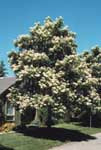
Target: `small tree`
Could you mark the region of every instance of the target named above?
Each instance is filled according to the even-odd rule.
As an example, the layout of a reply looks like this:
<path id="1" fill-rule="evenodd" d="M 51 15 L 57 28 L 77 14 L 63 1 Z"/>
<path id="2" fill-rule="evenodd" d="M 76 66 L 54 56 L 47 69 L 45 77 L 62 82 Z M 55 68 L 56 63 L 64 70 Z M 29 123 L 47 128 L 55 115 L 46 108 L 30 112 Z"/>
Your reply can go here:
<path id="1" fill-rule="evenodd" d="M 22 113 L 28 106 L 33 107 L 37 110 L 46 107 L 48 113 L 47 126 L 51 127 L 51 117 L 52 113 L 57 113 L 62 116 L 66 109 L 71 110 L 76 109 L 80 109 L 81 105 L 87 105 L 89 99 L 92 99 L 93 95 L 90 94 L 95 90 L 93 85 L 95 84 L 96 80 L 92 80 L 91 69 L 87 67 L 87 65 L 85 61 L 79 57 L 76 53 L 75 34 L 65 27 L 63 21 L 61 17 L 54 21 L 49 17 L 45 19 L 44 24 L 36 23 L 34 27 L 31 27 L 28 35 L 22 35 L 18 37 L 15 41 L 15 45 L 19 50 L 18 52 L 14 51 L 9 54 L 9 61 L 14 72 L 15 72 L 17 79 L 17 83 L 10 91 L 8 97 Z M 96 98 L 96 91 L 95 93 L 94 92 Z"/>
<path id="2" fill-rule="evenodd" d="M 3 61 L 0 61 L 0 78 L 5 76 L 6 75 L 6 71 L 5 66 Z M 2 123 L 4 119 L 3 115 L 2 114 L 2 101 L 0 99 L 0 123 Z"/>
<path id="3" fill-rule="evenodd" d="M 4 77 L 6 75 L 6 71 L 4 62 L 2 61 L 0 61 L 0 77 Z"/>

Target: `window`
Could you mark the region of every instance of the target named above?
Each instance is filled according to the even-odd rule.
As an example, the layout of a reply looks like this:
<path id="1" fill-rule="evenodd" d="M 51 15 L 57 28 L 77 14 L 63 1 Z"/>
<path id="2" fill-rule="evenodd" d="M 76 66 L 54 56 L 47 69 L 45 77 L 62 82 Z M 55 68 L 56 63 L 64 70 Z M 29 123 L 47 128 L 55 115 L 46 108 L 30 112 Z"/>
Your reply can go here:
<path id="1" fill-rule="evenodd" d="M 9 102 L 7 102 L 6 105 L 6 120 L 9 121 L 15 121 L 15 107 Z"/>

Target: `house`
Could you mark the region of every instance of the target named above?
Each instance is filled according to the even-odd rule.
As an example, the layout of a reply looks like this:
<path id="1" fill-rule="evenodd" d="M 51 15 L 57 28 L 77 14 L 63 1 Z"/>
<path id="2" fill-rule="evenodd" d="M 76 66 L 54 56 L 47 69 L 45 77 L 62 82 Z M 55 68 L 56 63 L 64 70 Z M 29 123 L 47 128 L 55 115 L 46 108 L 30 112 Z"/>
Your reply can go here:
<path id="1" fill-rule="evenodd" d="M 35 109 L 33 108 L 27 108 L 25 112 L 23 113 L 25 114 L 21 114 L 9 101 L 7 101 L 7 97 L 6 96 L 8 93 L 8 89 L 16 83 L 16 78 L 14 77 L 4 77 L 0 78 L 0 122 L 4 121 L 5 122 L 13 122 L 17 125 L 16 126 L 23 124 L 22 123 L 28 124 L 32 121 L 34 120 L 35 116 Z"/>
<path id="2" fill-rule="evenodd" d="M 16 78 L 14 77 L 3 77 L 1 78 L 0 79 L 0 122 L 4 121 L 5 122 L 14 122 L 17 124 L 15 125 L 20 125 L 21 123 L 21 116 L 18 110 L 16 110 L 14 106 L 9 102 L 7 100 L 6 96 L 8 92 L 8 88 L 15 84 L 16 82 Z"/>

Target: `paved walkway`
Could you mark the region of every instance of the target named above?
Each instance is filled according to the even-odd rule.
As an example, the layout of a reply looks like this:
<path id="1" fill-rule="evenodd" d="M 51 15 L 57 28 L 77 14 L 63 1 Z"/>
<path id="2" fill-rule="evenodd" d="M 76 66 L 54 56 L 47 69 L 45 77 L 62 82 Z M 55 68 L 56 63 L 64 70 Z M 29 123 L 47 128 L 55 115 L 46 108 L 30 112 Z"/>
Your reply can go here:
<path id="1" fill-rule="evenodd" d="M 92 136 L 96 137 L 96 139 L 92 140 L 85 141 L 79 142 L 74 142 L 68 143 L 58 147 L 55 147 L 49 150 L 101 150 L 101 133 L 99 133 Z"/>

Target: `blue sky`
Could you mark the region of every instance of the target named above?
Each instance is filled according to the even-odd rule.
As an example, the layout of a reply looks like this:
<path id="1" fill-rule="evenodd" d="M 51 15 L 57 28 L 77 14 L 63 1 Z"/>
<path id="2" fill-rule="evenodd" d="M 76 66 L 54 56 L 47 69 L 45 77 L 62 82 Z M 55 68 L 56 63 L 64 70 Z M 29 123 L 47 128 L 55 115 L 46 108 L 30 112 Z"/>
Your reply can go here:
<path id="1" fill-rule="evenodd" d="M 9 73 L 9 76 L 13 75 L 12 71 L 9 69 L 7 54 L 10 50 L 15 49 L 13 45 L 13 41 L 17 36 L 21 34 L 28 33 L 28 31 L 29 27 L 33 26 L 34 22 L 38 21 L 42 22 L 46 18 L 44 17 L 50 16 L 54 19 L 59 16 L 63 16 L 65 24 L 69 26 L 71 30 L 77 33 L 77 37 L 76 39 L 78 46 L 78 52 L 81 52 L 85 50 L 89 50 L 92 46 L 97 45 L 101 46 L 101 0 L 0 0 L 0 59 L 4 60 L 5 63 Z"/>

